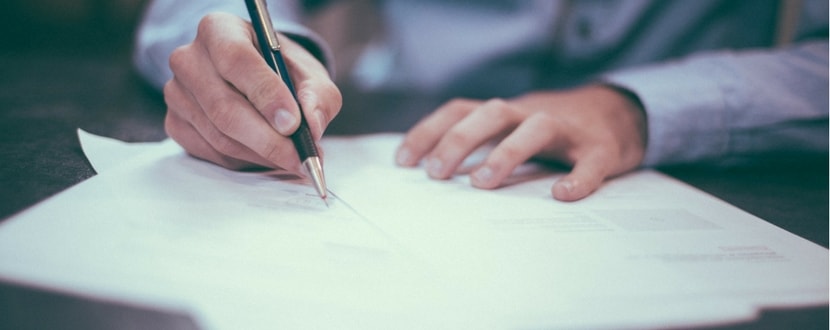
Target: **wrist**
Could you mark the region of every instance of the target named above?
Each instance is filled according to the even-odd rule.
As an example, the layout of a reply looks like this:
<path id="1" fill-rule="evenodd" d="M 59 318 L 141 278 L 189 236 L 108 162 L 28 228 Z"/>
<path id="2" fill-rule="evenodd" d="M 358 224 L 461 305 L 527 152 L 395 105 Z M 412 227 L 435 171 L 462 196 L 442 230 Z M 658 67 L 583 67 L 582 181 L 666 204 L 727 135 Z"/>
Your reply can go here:
<path id="1" fill-rule="evenodd" d="M 610 92 L 616 96 L 622 106 L 618 107 L 626 114 L 620 120 L 619 124 L 625 126 L 631 126 L 637 133 L 638 141 L 636 142 L 642 152 L 645 153 L 648 139 L 648 132 L 647 117 L 645 107 L 636 93 L 629 89 L 621 86 L 606 83 L 602 83 L 596 86 Z M 641 158 L 638 163 L 642 162 Z"/>
<path id="2" fill-rule="evenodd" d="M 645 110 L 644 106 L 639 97 L 636 93 L 627 88 L 620 86 L 612 84 L 607 83 L 603 83 L 598 86 L 604 88 L 605 88 L 617 93 L 619 95 L 626 99 L 626 100 L 632 108 L 637 110 L 643 114 L 643 117 L 645 117 Z"/>

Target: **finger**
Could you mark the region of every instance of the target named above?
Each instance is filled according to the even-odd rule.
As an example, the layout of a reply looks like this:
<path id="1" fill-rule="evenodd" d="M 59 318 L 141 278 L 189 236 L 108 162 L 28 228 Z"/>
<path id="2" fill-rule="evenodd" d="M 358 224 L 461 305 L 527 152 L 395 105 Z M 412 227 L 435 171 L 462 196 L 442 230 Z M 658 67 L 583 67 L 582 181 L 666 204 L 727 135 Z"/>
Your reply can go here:
<path id="1" fill-rule="evenodd" d="M 245 153 L 244 149 L 237 148 L 233 141 L 237 141 L 267 161 L 269 167 L 279 167 L 296 171 L 300 169 L 298 157 L 289 139 L 277 133 L 248 100 L 235 89 L 230 87 L 215 70 L 207 57 L 198 48 L 179 56 L 176 51 L 171 57 L 171 66 L 176 68 L 176 78 L 193 96 L 205 116 L 195 113 L 185 114 L 184 119 L 192 123 L 196 129 L 215 150 L 230 157 L 239 158 Z"/>
<path id="2" fill-rule="evenodd" d="M 294 83 L 301 109 L 315 140 L 319 140 L 328 124 L 338 113 L 342 106 L 342 97 L 339 90 L 331 79 L 327 70 L 320 61 L 300 45 L 288 38 L 281 35 L 280 39 L 285 61 Z"/>
<path id="3" fill-rule="evenodd" d="M 307 123 L 315 141 L 319 141 L 328 125 L 331 121 L 339 112 L 342 105 L 342 97 L 339 90 L 329 79 L 323 80 L 305 80 L 298 88 L 298 98 Z"/>
<path id="4" fill-rule="evenodd" d="M 557 181 L 552 188 L 552 196 L 558 200 L 565 201 L 575 201 L 584 198 L 596 190 L 610 173 L 610 165 L 612 162 L 607 153 L 600 149 L 596 149 L 582 157 L 577 159 L 570 173 Z"/>
<path id="5" fill-rule="evenodd" d="M 269 67 L 256 47 L 251 28 L 248 23 L 235 16 L 221 13 L 206 16 L 200 23 L 198 31 L 200 44 L 204 49 L 219 76 L 237 89 L 270 124 L 283 136 L 288 136 L 295 131 L 299 124 L 299 108 L 296 101 L 287 86 L 283 83 L 278 75 Z"/>
<path id="6" fill-rule="evenodd" d="M 519 119 L 518 111 L 501 99 L 492 99 L 482 104 L 467 116 L 459 121 L 444 134 L 427 158 L 427 172 L 432 178 L 445 179 L 451 176 L 462 162 L 474 151 L 483 144 L 498 135 L 506 131 L 513 131 Z"/>
<path id="7" fill-rule="evenodd" d="M 290 139 L 277 133 L 243 97 L 238 94 L 228 91 L 216 93 L 205 93 L 201 91 L 202 95 L 198 98 L 209 122 L 198 126 L 200 133 L 219 151 L 231 157 L 237 157 L 244 156 L 246 149 L 236 148 L 236 141 L 266 161 L 269 167 L 280 167 L 293 170 L 300 170 L 299 162 L 297 153 Z"/>
<path id="8" fill-rule="evenodd" d="M 549 116 L 533 116 L 526 120 L 492 150 L 482 165 L 471 173 L 471 182 L 473 186 L 485 189 L 492 189 L 498 187 L 505 179 L 511 175 L 514 169 L 541 151 L 547 149 L 558 141 L 561 124 Z"/>
<path id="9" fill-rule="evenodd" d="M 396 163 L 402 166 L 414 166 L 418 164 L 424 156 L 435 147 L 440 140 L 444 133 L 478 106 L 482 102 L 463 99 L 455 99 L 441 106 L 434 112 L 417 123 L 414 127 L 407 132 L 402 143 L 399 147 L 396 153 Z"/>
<path id="10" fill-rule="evenodd" d="M 204 115 L 192 95 L 181 87 L 178 81 L 174 79 L 165 85 L 164 90 L 165 102 L 169 105 L 165 122 L 165 129 L 170 136 L 192 154 L 198 155 L 203 159 L 208 160 L 231 169 L 238 169 L 255 164 L 261 166 L 272 167 L 273 165 L 243 145 L 229 138 L 212 127 L 209 123 L 200 125 L 211 131 L 204 136 L 214 136 L 213 140 L 221 139 L 230 146 L 224 148 L 227 153 L 236 155 L 235 157 L 223 156 L 189 123 L 194 122 L 205 123 L 210 121 Z M 189 114 L 190 119 L 186 120 L 182 118 L 181 113 Z M 246 162 L 249 164 L 245 166 L 239 162 Z M 235 151 L 227 151 L 231 148 Z"/>
<path id="11" fill-rule="evenodd" d="M 278 34 L 282 50 L 285 56 L 286 64 L 293 77 L 300 79 L 320 79 L 325 78 L 330 79 L 329 72 L 321 62 L 305 48 L 293 40 L 281 34 Z"/>
<path id="12" fill-rule="evenodd" d="M 190 124 L 175 116 L 167 116 L 165 119 L 165 129 L 170 137 L 185 148 L 188 154 L 194 157 L 211 162 L 223 167 L 234 170 L 240 170 L 253 167 L 253 163 L 226 156 L 218 152 L 206 141 L 201 136 Z"/>

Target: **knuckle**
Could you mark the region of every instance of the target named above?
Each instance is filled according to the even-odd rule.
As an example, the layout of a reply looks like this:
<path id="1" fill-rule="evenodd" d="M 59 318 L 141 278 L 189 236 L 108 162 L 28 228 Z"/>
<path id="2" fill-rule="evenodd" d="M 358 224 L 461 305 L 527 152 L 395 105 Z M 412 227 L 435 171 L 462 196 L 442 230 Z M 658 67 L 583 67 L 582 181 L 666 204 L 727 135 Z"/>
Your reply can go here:
<path id="1" fill-rule="evenodd" d="M 304 80 L 299 86 L 297 92 L 303 106 L 311 105 L 322 111 L 327 118 L 332 118 L 338 113 L 342 106 L 343 102 L 342 94 L 335 84 L 331 81 L 311 80 Z M 310 111 L 315 109 L 304 109 Z"/>
<path id="2" fill-rule="evenodd" d="M 501 145 L 499 148 L 498 156 L 496 159 L 510 160 L 512 162 L 516 162 L 519 158 L 523 157 L 524 153 L 520 147 L 513 145 Z M 498 160 L 493 160 L 496 161 Z"/>
<path id="3" fill-rule="evenodd" d="M 175 93 L 174 87 L 174 83 L 175 84 L 173 79 L 171 79 L 167 81 L 162 88 L 162 94 L 166 96 Z"/>
<path id="4" fill-rule="evenodd" d="M 178 73 L 188 69 L 189 65 L 192 61 L 192 45 L 184 45 L 176 48 L 172 51 L 168 59 L 168 64 L 170 68 L 174 73 Z"/>
<path id="5" fill-rule="evenodd" d="M 447 102 L 442 108 L 454 115 L 459 116 L 464 116 L 470 112 L 474 106 L 474 102 L 472 100 L 461 98 L 456 98 Z"/>
<path id="6" fill-rule="evenodd" d="M 456 146 L 467 146 L 474 143 L 470 133 L 464 130 L 454 127 L 449 130 L 445 135 L 444 140 L 451 145 Z"/>
<path id="7" fill-rule="evenodd" d="M 302 83 L 302 84 L 297 91 L 297 97 L 300 102 L 304 107 L 310 105 L 316 107 L 322 106 L 319 103 L 318 93 L 313 90 L 313 84 L 306 81 Z M 307 110 L 314 110 L 312 109 L 304 109 Z"/>
<path id="8" fill-rule="evenodd" d="M 237 126 L 237 122 L 240 118 L 237 111 L 233 111 L 235 110 L 230 100 L 226 98 L 220 98 L 211 105 L 211 111 L 208 111 L 208 116 L 219 131 L 226 133 L 232 133 Z"/>
<path id="9" fill-rule="evenodd" d="M 167 114 L 181 113 L 186 111 L 187 107 L 187 101 L 183 99 L 184 97 L 180 89 L 180 88 L 174 80 L 169 80 L 163 87 L 163 91 L 162 95 L 166 106 L 167 106 Z"/>
<path id="10" fill-rule="evenodd" d="M 343 102 L 343 98 L 341 92 L 333 82 L 327 82 L 322 86 L 321 91 L 322 89 L 322 94 L 326 96 L 326 100 L 330 100 L 332 102 L 329 106 L 335 111 L 339 110 L 342 106 Z"/>
<path id="11" fill-rule="evenodd" d="M 295 90 L 299 99 L 303 99 L 313 97 L 319 92 L 320 85 L 309 79 L 305 79 L 300 81 L 294 81 L 295 85 Z"/>
<path id="12" fill-rule="evenodd" d="M 172 71 L 175 72 L 183 66 L 184 62 L 184 58 L 186 55 L 186 46 L 179 46 L 172 51 L 168 59 L 168 63 Z"/>
<path id="13" fill-rule="evenodd" d="M 263 82 L 257 83 L 251 85 L 251 89 L 246 92 L 246 98 L 257 107 L 258 110 L 262 110 L 268 103 L 278 99 L 277 90 L 276 86 L 271 82 L 273 81 L 265 80 Z"/>
<path id="14" fill-rule="evenodd" d="M 181 124 L 178 118 L 168 113 L 165 117 L 164 122 L 164 128 L 167 135 L 180 144 L 182 144 L 180 137 L 180 128 Z"/>
<path id="15" fill-rule="evenodd" d="M 265 143 L 262 150 L 261 157 L 262 155 L 265 159 L 275 163 L 278 163 L 284 156 L 284 151 L 279 143 L 269 141 Z"/>
<path id="16" fill-rule="evenodd" d="M 408 131 L 405 134 L 401 142 L 401 146 L 406 146 L 408 150 L 414 153 L 419 154 L 423 153 L 426 148 L 427 150 L 427 145 L 433 145 L 429 142 L 433 142 L 424 138 L 425 134 L 423 132 L 424 128 L 418 125 L 416 125 Z"/>
<path id="17" fill-rule="evenodd" d="M 223 135 L 219 134 L 214 134 L 211 138 L 211 146 L 221 154 L 231 156 L 239 154 L 242 150 L 237 142 Z"/>
<path id="18" fill-rule="evenodd" d="M 238 42 L 229 40 L 222 40 L 216 42 L 215 46 L 221 56 L 217 56 L 213 58 L 215 68 L 221 76 L 226 77 L 236 69 L 247 57 L 248 48 L 244 45 L 240 45 Z"/>
<path id="19" fill-rule="evenodd" d="M 506 108 L 509 106 L 507 102 L 503 99 L 499 98 L 493 98 L 486 101 L 484 105 L 497 108 Z"/>
<path id="20" fill-rule="evenodd" d="M 541 122 L 550 123 L 556 123 L 561 121 L 562 120 L 562 116 L 554 113 L 543 111 L 539 111 L 541 112 L 536 112 L 529 115 L 528 117 Z"/>
<path id="21" fill-rule="evenodd" d="M 168 108 L 174 107 L 178 93 L 178 91 L 175 85 L 176 83 L 171 79 L 165 83 L 162 89 L 162 93 L 165 102 Z"/>
<path id="22" fill-rule="evenodd" d="M 545 112 L 538 112 L 529 116 L 527 120 L 531 122 L 536 126 L 548 130 L 561 128 L 561 127 L 565 126 L 562 119 L 556 115 Z"/>
<path id="23" fill-rule="evenodd" d="M 220 75 L 224 76 L 236 68 L 241 62 L 250 57 L 249 53 L 255 50 L 250 39 L 245 38 L 240 35 L 238 31 L 234 29 L 236 26 L 230 18 L 235 18 L 228 14 L 216 12 L 205 15 L 198 24 L 196 39 L 192 45 L 199 45 L 208 55 L 217 71 Z"/>
<path id="24" fill-rule="evenodd" d="M 502 99 L 495 98 L 487 101 L 481 106 L 479 111 L 482 111 L 484 115 L 494 119 L 501 120 L 513 117 L 514 109 L 507 102 Z"/>
<path id="25" fill-rule="evenodd" d="M 448 106 L 457 108 L 458 107 L 464 107 L 470 105 L 473 101 L 469 99 L 463 98 L 454 98 L 447 102 Z"/>
<path id="26" fill-rule="evenodd" d="M 209 35 L 213 33 L 218 27 L 219 29 L 224 19 L 225 15 L 221 13 L 215 12 L 206 14 L 200 21 L 197 28 L 197 35 Z"/>

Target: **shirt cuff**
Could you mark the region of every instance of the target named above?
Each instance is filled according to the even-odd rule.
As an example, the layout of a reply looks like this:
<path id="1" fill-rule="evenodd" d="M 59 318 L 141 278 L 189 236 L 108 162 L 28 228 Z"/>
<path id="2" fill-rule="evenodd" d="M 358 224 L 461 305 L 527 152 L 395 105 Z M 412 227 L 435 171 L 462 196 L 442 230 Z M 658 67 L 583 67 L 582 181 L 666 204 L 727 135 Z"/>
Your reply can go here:
<path id="1" fill-rule="evenodd" d="M 333 53 L 326 42 L 317 34 L 302 25 L 289 23 L 276 23 L 274 29 L 296 42 L 305 49 L 319 61 L 327 70 L 331 79 L 334 80 L 336 71 Z"/>
<path id="2" fill-rule="evenodd" d="M 174 2 L 162 2 L 149 9 L 143 22 L 137 34 L 133 60 L 138 71 L 154 86 L 161 88 L 173 75 L 169 67 L 169 57 L 175 48 L 192 42 L 195 37 L 199 20 L 208 13 L 219 11 L 236 15 L 244 19 L 249 20 L 247 9 L 240 3 L 209 3 L 199 6 L 186 6 L 188 10 L 175 11 L 178 5 Z M 294 22 L 290 14 L 272 12 L 271 16 L 275 17 L 274 28 L 299 44 L 306 49 L 327 68 L 329 75 L 333 77 L 335 70 L 331 52 L 322 38 L 309 29 Z M 166 13 L 173 10 L 172 14 Z"/>
<path id="3" fill-rule="evenodd" d="M 722 89 L 716 82 L 722 78 L 727 79 L 725 70 L 694 61 L 684 61 L 613 72 L 602 77 L 603 82 L 629 90 L 637 96 L 642 104 L 646 114 L 648 135 L 645 155 L 642 166 L 650 166 L 699 162 L 717 159 L 727 153 L 729 143 L 728 122 L 728 107 L 730 94 Z"/>

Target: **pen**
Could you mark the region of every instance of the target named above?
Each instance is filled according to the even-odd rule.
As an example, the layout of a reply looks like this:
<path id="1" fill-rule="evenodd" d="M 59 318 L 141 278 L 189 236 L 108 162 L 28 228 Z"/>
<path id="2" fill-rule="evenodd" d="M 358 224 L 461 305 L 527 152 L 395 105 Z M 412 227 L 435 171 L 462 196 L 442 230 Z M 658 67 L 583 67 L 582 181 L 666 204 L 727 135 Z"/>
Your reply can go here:
<path id="1" fill-rule="evenodd" d="M 267 63 L 288 87 L 300 110 L 300 124 L 298 128 L 291 136 L 292 141 L 299 155 L 300 160 L 307 171 L 319 196 L 327 204 L 327 192 L 323 170 L 318 152 L 306 121 L 293 84 L 285 64 L 280 48 L 280 44 L 274 31 L 272 22 L 266 7 L 265 0 L 245 0 L 262 55 Z"/>

